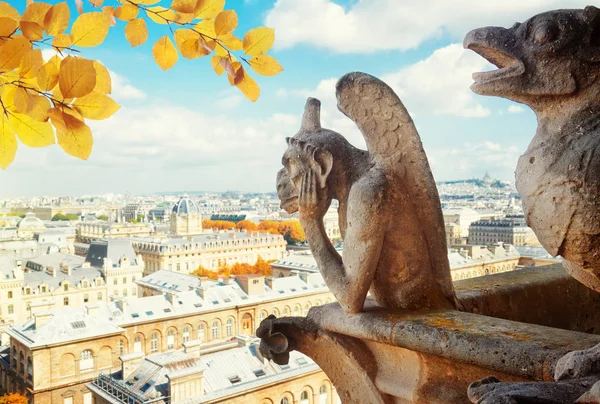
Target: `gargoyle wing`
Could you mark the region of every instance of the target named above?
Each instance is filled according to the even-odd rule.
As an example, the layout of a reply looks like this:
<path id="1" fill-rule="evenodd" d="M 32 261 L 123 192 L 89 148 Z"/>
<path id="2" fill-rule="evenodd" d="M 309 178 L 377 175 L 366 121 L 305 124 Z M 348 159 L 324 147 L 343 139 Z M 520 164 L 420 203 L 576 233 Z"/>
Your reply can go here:
<path id="1" fill-rule="evenodd" d="M 454 294 L 450 274 L 443 216 L 438 192 L 419 135 L 409 114 L 399 98 L 389 86 L 380 80 L 366 73 L 354 72 L 344 75 L 338 82 L 336 88 L 338 109 L 356 123 L 365 138 L 368 150 L 378 164 L 384 167 L 388 172 L 395 173 L 398 180 L 412 200 L 429 247 L 429 254 L 434 265 L 435 277 L 447 297 L 454 299 Z"/>

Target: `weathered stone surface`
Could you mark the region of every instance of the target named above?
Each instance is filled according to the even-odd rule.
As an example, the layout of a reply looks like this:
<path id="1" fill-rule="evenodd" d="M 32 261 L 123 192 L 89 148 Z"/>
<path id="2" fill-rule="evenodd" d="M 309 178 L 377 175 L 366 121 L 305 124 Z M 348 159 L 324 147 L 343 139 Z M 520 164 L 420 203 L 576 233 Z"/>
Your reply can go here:
<path id="1" fill-rule="evenodd" d="M 538 118 L 537 132 L 527 150 L 519 160 L 516 172 L 516 185 L 522 199 L 527 221 L 547 251 L 554 255 L 560 255 L 568 261 L 565 266 L 573 276 L 590 288 L 600 292 L 600 155 L 597 151 L 600 145 L 600 77 L 598 35 L 600 27 L 600 9 L 590 6 L 582 10 L 556 10 L 537 15 L 522 24 L 517 23 L 511 28 L 490 27 L 477 29 L 468 33 L 463 44 L 498 66 L 499 70 L 474 75 L 473 91 L 479 94 L 504 97 L 530 106 Z"/>
<path id="2" fill-rule="evenodd" d="M 452 308 L 456 305 L 447 256 L 444 225 L 438 193 L 420 139 L 409 114 L 391 88 L 376 78 L 363 73 L 349 73 L 339 80 L 336 91 L 339 109 L 357 124 L 366 140 L 368 152 L 354 147 L 340 134 L 320 127 L 320 101 L 310 98 L 307 102 L 300 130 L 293 138 L 288 138 L 288 148 L 282 158 L 284 168 L 278 173 L 277 186 L 282 208 L 291 213 L 299 210 L 300 219 L 313 253 L 327 284 L 347 313 L 361 312 L 368 290 L 381 306 L 414 310 L 426 308 Z M 336 252 L 325 233 L 323 217 L 334 198 L 339 201 L 339 224 L 344 243 L 343 258 Z"/>
<path id="3" fill-rule="evenodd" d="M 510 28 L 490 27 L 473 30 L 465 38 L 464 45 L 484 57 L 497 66 L 499 70 L 474 75 L 473 91 L 480 94 L 504 97 L 530 106 L 538 118 L 537 132 L 527 150 L 519 160 L 516 172 L 517 187 L 522 199 L 527 222 L 533 229 L 544 247 L 552 254 L 565 258 L 565 267 L 572 276 L 591 289 L 600 293 L 600 155 L 597 151 L 600 145 L 600 87 L 599 48 L 600 10 L 591 5 L 582 10 L 557 10 L 540 14 Z M 571 353 L 559 360 L 556 366 L 555 380 L 569 382 L 526 384 L 501 383 L 497 380 L 487 379 L 472 385 L 469 390 L 471 401 L 485 403 L 534 402 L 573 403 L 582 391 L 575 386 L 588 389 L 600 378 L 600 346 Z M 588 391 L 579 402 L 594 402 L 595 391 Z"/>

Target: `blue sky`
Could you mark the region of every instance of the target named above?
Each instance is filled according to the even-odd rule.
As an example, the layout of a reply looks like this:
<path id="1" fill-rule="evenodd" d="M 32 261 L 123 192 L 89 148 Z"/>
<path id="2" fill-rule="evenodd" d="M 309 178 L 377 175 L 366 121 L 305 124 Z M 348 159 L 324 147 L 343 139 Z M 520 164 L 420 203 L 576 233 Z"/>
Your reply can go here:
<path id="1" fill-rule="evenodd" d="M 107 120 L 89 122 L 96 139 L 90 160 L 80 161 L 66 154 L 57 145 L 42 149 L 30 149 L 20 145 L 15 162 L 5 171 L 0 172 L 0 196 L 65 195 L 124 193 L 140 194 L 162 191 L 222 191 L 230 189 L 263 192 L 274 191 L 275 177 L 285 145 L 284 138 L 296 133 L 306 96 L 321 98 L 323 126 L 345 134 L 354 145 L 364 148 L 364 142 L 355 125 L 336 110 L 334 88 L 336 79 L 349 71 L 363 71 L 380 77 L 397 91 L 415 121 L 437 180 L 482 177 L 487 170 L 495 178 L 513 180 L 517 158 L 526 148 L 535 131 L 535 117 L 528 108 L 504 100 L 481 97 L 470 92 L 471 73 L 491 68 L 484 60 L 460 46 L 465 33 L 474 28 L 489 25 L 509 26 L 547 9 L 584 7 L 587 2 L 574 0 L 505 1 L 449 0 L 227 0 L 226 9 L 236 9 L 241 23 L 235 33 L 241 37 L 249 28 L 264 25 L 276 28 L 276 42 L 272 53 L 286 70 L 274 78 L 254 75 L 261 88 L 261 98 L 255 103 L 248 101 L 222 77 L 215 76 L 207 58 L 188 60 L 181 56 L 173 69 L 164 72 L 153 62 L 151 48 L 156 40 L 170 31 L 165 26 L 149 23 L 150 35 L 146 45 L 131 49 L 124 37 L 124 23 L 119 20 L 102 46 L 84 49 L 84 56 L 100 60 L 113 73 L 113 96 L 123 108 Z M 8 2 L 22 8 L 23 0 Z M 74 1 L 68 0 L 75 17 Z M 116 1 L 105 0 L 105 6 Z"/>

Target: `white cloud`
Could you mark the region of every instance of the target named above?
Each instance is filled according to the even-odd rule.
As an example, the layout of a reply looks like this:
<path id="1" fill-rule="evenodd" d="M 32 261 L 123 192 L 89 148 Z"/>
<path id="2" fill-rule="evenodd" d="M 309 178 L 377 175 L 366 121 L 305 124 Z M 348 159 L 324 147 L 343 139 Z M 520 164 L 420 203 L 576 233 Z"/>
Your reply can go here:
<path id="1" fill-rule="evenodd" d="M 525 108 L 519 105 L 510 105 L 507 110 L 507 112 L 513 114 L 517 114 L 525 112 Z"/>
<path id="2" fill-rule="evenodd" d="M 466 51 L 458 44 L 452 44 L 435 51 L 427 58 L 393 73 L 384 74 L 380 78 L 394 89 L 413 116 L 429 114 L 436 115 L 448 115 L 466 117 L 484 117 L 490 115 L 491 111 L 480 104 L 469 88 L 472 82 L 472 73 L 486 69 L 491 65 L 482 58 L 471 52 Z M 287 96 L 316 97 L 328 104 L 335 105 L 335 85 L 337 77 L 320 81 L 316 89 L 309 90 L 295 89 L 280 89 L 277 94 L 283 97 Z"/>
<path id="3" fill-rule="evenodd" d="M 371 53 L 384 50 L 405 50 L 418 47 L 424 40 L 436 38 L 447 32 L 454 38 L 460 38 L 472 28 L 490 25 L 511 26 L 514 22 L 523 20 L 545 10 L 559 8 L 584 8 L 589 1 L 577 0 L 542 0 L 530 1 L 516 0 L 492 1 L 470 0 L 424 0 L 416 1 L 394 0 L 358 0 L 346 9 L 333 0 L 278 0 L 267 14 L 265 24 L 276 29 L 277 35 L 276 47 L 280 49 L 289 48 L 299 44 L 307 44 L 340 53 Z"/>
<path id="4" fill-rule="evenodd" d="M 147 98 L 145 93 L 139 89 L 130 84 L 129 79 L 114 72 L 109 70 L 110 75 L 112 84 L 112 90 L 111 95 L 118 101 L 142 100 Z"/>

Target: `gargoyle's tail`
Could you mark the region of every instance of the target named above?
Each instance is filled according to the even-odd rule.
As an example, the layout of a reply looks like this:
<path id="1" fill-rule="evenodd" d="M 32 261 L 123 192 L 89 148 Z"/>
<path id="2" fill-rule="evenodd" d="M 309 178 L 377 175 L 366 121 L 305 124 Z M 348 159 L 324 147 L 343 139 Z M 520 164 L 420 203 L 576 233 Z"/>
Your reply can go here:
<path id="1" fill-rule="evenodd" d="M 456 301 L 449 266 L 444 223 L 439 196 L 421 141 L 410 115 L 398 97 L 390 87 L 379 79 L 364 73 L 356 72 L 344 75 L 337 83 L 336 92 L 339 110 L 355 122 L 365 138 L 368 150 L 378 163 L 383 165 L 402 178 L 419 217 L 420 223 L 429 248 L 429 255 L 433 265 L 434 276 L 446 298 L 456 307 Z"/>

